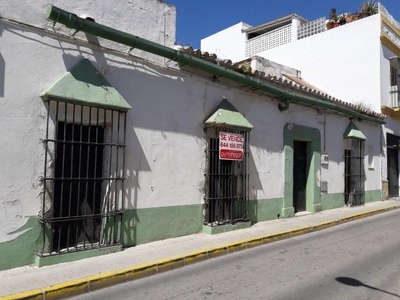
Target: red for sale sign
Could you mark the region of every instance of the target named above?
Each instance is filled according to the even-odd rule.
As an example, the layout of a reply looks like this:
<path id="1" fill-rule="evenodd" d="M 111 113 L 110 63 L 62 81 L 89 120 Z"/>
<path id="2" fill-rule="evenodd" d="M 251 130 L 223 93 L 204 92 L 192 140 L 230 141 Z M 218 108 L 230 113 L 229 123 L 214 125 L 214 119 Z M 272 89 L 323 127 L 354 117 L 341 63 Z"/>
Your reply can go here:
<path id="1" fill-rule="evenodd" d="M 224 132 L 219 132 L 219 158 L 222 160 L 227 160 L 242 161 L 244 153 L 243 148 L 244 140 L 243 135 L 239 134 L 230 133 Z"/>

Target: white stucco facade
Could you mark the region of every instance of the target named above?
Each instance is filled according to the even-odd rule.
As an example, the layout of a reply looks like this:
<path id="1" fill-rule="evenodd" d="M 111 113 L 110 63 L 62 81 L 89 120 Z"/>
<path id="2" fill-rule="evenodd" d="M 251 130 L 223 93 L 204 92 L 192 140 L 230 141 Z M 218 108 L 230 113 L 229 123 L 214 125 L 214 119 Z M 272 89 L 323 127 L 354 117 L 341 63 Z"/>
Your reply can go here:
<path id="1" fill-rule="evenodd" d="M 203 223 L 206 167 L 205 151 L 208 138 L 204 132 L 204 123 L 225 97 L 254 127 L 250 134 L 249 177 L 249 206 L 257 207 L 256 212 L 250 219 L 255 222 L 283 216 L 283 199 L 289 198 L 285 189 L 294 173 L 284 164 L 294 158 L 287 156 L 288 145 L 284 135 L 288 127 L 301 126 L 312 131 L 313 136 L 304 136 L 305 140 L 319 146 L 310 155 L 319 158 L 320 153 L 329 155 L 329 165 L 319 166 L 320 161 L 314 162 L 316 169 L 309 169 L 311 185 L 318 193 L 306 201 L 314 205 L 307 209 L 315 212 L 344 205 L 344 145 L 343 134 L 350 122 L 349 118 L 330 115 L 312 108 L 294 105 L 284 112 L 279 111 L 277 101 L 260 94 L 245 91 L 230 81 L 218 83 L 187 69 L 181 69 L 175 64 L 150 54 L 132 56 L 127 53 L 126 47 L 103 41 L 99 43 L 119 51 L 114 52 L 92 45 L 66 39 L 49 32 L 5 20 L 0 20 L 0 30 L 2 39 L 0 72 L 4 74 L 0 96 L 0 139 L 2 146 L 0 161 L 0 252 L 11 244 L 16 253 L 6 250 L 14 266 L 0 261 L 0 269 L 32 263 L 36 251 L 35 244 L 43 232 L 36 224 L 42 205 L 45 152 L 43 140 L 46 134 L 47 108 L 39 94 L 47 88 L 83 59 L 88 59 L 105 79 L 116 89 L 132 108 L 127 114 L 124 201 L 127 213 L 135 216 L 126 221 L 126 246 L 200 231 Z M 121 7 L 110 6 L 99 8 L 92 2 L 80 8 L 71 4 L 55 3 L 68 10 L 83 14 L 90 10 L 97 22 L 171 46 L 174 32 L 166 39 L 158 40 L 165 26 L 156 20 L 165 20 L 174 26 L 175 8 L 155 0 L 127 2 Z M 374 157 L 372 167 L 366 169 L 365 190 L 370 201 L 380 200 L 380 149 L 381 127 L 375 123 L 354 121 L 367 138 L 366 147 L 372 146 L 372 150 L 367 154 Z M 24 6 L 33 13 L 24 23 L 47 29 L 52 26 L 42 13 L 47 3 L 43 1 Z M 11 11 L 10 5 L 2 16 L 21 22 L 21 15 Z M 125 12 L 132 9 L 142 27 L 136 26 L 132 14 Z M 327 182 L 327 192 L 318 192 L 322 182 Z M 154 20 L 153 32 L 148 32 L 148 20 Z M 100 15 L 101 10 L 112 12 L 114 7 L 118 13 Z M 297 71 L 288 67 L 286 71 L 298 76 Z M 57 25 L 61 32 L 70 33 L 63 26 Z M 53 128 L 56 121 L 50 117 Z M 144 17 L 139 11 L 147 11 Z M 79 40 L 86 36 L 80 33 Z"/>
<path id="2" fill-rule="evenodd" d="M 399 136 L 399 123 L 400 117 L 397 111 L 399 98 L 396 87 L 393 87 L 393 74 L 391 82 L 391 66 L 397 68 L 397 75 L 400 67 L 396 59 L 400 54 L 400 25 L 380 3 L 378 3 L 379 13 L 329 30 L 324 29 L 320 32 L 299 40 L 293 32 L 291 42 L 271 48 L 265 51 L 259 51 L 256 55 L 277 63 L 295 68 L 301 72 L 301 78 L 305 80 L 322 91 L 337 98 L 377 112 L 382 112 L 387 115 L 386 124 L 382 126 L 381 140 L 371 147 L 380 149 L 382 160 L 380 164 L 381 170 L 381 180 L 386 181 L 388 177 L 388 163 L 386 145 L 387 134 L 393 134 Z M 300 25 L 298 21 L 293 20 L 292 28 L 295 33 Z M 279 23 L 279 18 L 274 21 Z M 273 21 L 264 24 L 275 23 Z"/>
<path id="3" fill-rule="evenodd" d="M 251 26 L 245 23 L 241 22 L 212 35 L 201 40 L 201 50 L 216 54 L 219 58 L 224 59 L 229 59 L 233 62 L 237 62 L 245 59 L 245 43 L 247 39 L 247 35 L 242 31 L 244 30 L 251 27 Z"/>
<path id="4" fill-rule="evenodd" d="M 275 62 L 294 67 L 302 72 L 302 78 L 316 86 L 327 93 L 345 101 L 357 104 L 361 102 L 371 107 L 376 111 L 380 111 L 381 84 L 381 80 L 380 41 L 380 15 L 379 14 L 336 28 L 299 40 L 258 54 Z M 389 87 L 389 75 L 384 80 Z"/>
<path id="5" fill-rule="evenodd" d="M 391 107 L 393 104 L 391 99 L 390 90 L 390 58 L 392 58 L 398 56 L 384 45 L 382 43 L 380 46 L 380 76 L 381 88 L 380 86 L 381 93 L 380 98 L 381 96 L 381 105 Z"/>
<path id="6" fill-rule="evenodd" d="M 381 42 L 382 31 L 390 31 L 391 38 L 396 40 L 396 32 L 387 27 L 383 30 L 382 18 L 393 19 L 383 6 L 379 4 L 380 13 L 357 21 L 298 40 L 297 32 L 300 26 L 300 19 L 293 18 L 291 26 L 291 39 L 289 43 L 275 46 L 270 49 L 256 53 L 256 55 L 280 64 L 292 67 L 300 71 L 303 79 L 309 82 L 328 94 L 347 102 L 358 104 L 362 102 L 365 107 L 381 112 L 381 105 L 391 105 L 390 92 L 390 67 L 389 58 L 397 55 Z M 201 45 L 203 50 L 211 52 L 227 44 L 227 48 L 223 54 L 223 58 L 229 58 L 229 55 L 237 57 L 236 49 L 241 49 L 248 39 L 239 39 L 230 35 L 230 29 L 237 27 L 240 23 L 201 40 L 208 42 Z M 242 60 L 247 59 L 246 55 L 242 55 Z M 272 21 L 265 24 L 274 23 Z"/>
<path id="7" fill-rule="evenodd" d="M 374 15 L 304 39 L 295 41 L 289 44 L 260 53 L 260 56 L 270 59 L 279 63 L 289 65 L 302 71 L 302 78 L 313 84 L 325 92 L 345 101 L 363 106 L 367 109 L 381 112 L 381 106 L 393 107 L 390 77 L 390 59 L 399 55 L 388 48 L 381 40 L 383 35 L 382 30 L 384 16 L 379 13 Z M 382 139 L 373 146 L 382 148 L 381 179 L 385 182 L 388 178 L 386 142 L 386 133 L 399 135 L 399 124 L 397 120 L 388 116 L 386 124 L 382 128 Z M 322 69 L 324 75 L 320 76 Z"/>
<path id="8" fill-rule="evenodd" d="M 41 28 L 44 28 L 67 34 L 71 34 L 75 32 L 57 23 L 53 30 L 53 22 L 46 19 L 45 10 L 50 5 L 54 5 L 68 11 L 73 11 L 77 16 L 94 18 L 96 22 L 108 26 L 112 26 L 128 33 L 145 37 L 149 40 L 172 48 L 176 39 L 176 7 L 162 1 L 154 0 L 149 1 L 135 0 L 129 0 L 124 2 L 116 1 L 109 1 L 100 3 L 94 0 L 86 1 L 83 4 L 78 1 L 47 0 L 29 1 L 17 0 L 15 1 L 3 1 L 1 17 L 24 23 Z M 105 47 L 109 47 L 124 52 L 129 52 L 129 47 L 96 37 L 88 37 L 83 33 L 79 32 L 75 34 L 76 38 L 81 38 L 86 39 L 95 44 L 100 44 Z M 164 61 L 159 57 L 140 51 L 134 50 L 130 53 L 135 54 L 148 59 Z"/>
<path id="9" fill-rule="evenodd" d="M 5 229 L 0 232 L 0 242 L 11 240 L 24 232 L 12 233 L 26 223 L 26 216 L 38 214 L 42 186 L 39 179 L 43 174 L 43 145 L 41 141 L 45 136 L 45 124 L 38 120 L 46 120 L 46 112 L 39 96 L 43 90 L 74 65 L 83 57 L 97 57 L 98 70 L 113 75 L 112 67 L 107 61 L 106 54 L 98 52 L 94 54 L 90 49 L 82 49 L 78 46 L 60 42 L 35 33 L 39 30 L 18 26 L 17 22 L 22 22 L 39 28 L 50 29 L 53 25 L 45 18 L 45 8 L 50 4 L 59 5 L 78 14 L 93 17 L 98 22 L 113 24 L 126 31 L 143 36 L 158 43 L 172 46 L 175 40 L 176 7 L 157 1 L 130 1 L 124 4 L 117 4 L 111 1 L 100 5 L 97 1 L 87 2 L 84 7 L 75 2 L 45 1 L 23 2 L 7 1 L 2 8 L 2 17 L 16 21 L 14 26 L 7 23 L 1 23 L 1 33 L 3 44 L 0 54 L 0 63 L 2 78 L 0 96 L 3 100 L 0 104 L 0 114 L 2 129 L 2 140 L 4 144 L 0 164 L 5 171 L 0 172 L 0 179 L 4 182 L 0 194 L 0 226 Z M 100 45 L 124 52 L 129 48 L 101 40 Z M 162 19 L 169 24 L 164 41 L 160 40 L 161 34 L 164 39 L 164 25 L 158 22 Z M 73 33 L 65 27 L 56 25 L 56 31 L 68 34 Z M 145 55 L 146 58 L 162 61 L 158 56 Z M 76 38 L 83 38 L 84 34 L 78 33 Z M 15 130 L 17 123 L 24 127 Z M 16 10 L 15 5 L 19 6 L 22 10 Z M 8 172 L 14 168 L 15 172 Z"/>

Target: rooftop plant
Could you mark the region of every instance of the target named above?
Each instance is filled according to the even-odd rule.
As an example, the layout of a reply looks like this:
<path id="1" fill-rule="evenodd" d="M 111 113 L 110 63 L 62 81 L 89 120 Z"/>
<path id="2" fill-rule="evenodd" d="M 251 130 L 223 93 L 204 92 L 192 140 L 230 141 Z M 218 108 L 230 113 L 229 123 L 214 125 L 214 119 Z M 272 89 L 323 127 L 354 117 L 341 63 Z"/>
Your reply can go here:
<path id="1" fill-rule="evenodd" d="M 368 15 L 373 15 L 378 13 L 378 6 L 377 2 L 373 1 L 366 1 L 362 3 L 360 7 L 361 12 L 366 13 L 370 14 Z"/>
<path id="2" fill-rule="evenodd" d="M 329 18 L 331 22 L 336 22 L 338 21 L 338 17 L 336 13 L 336 8 L 331 8 L 331 11 L 329 15 Z"/>

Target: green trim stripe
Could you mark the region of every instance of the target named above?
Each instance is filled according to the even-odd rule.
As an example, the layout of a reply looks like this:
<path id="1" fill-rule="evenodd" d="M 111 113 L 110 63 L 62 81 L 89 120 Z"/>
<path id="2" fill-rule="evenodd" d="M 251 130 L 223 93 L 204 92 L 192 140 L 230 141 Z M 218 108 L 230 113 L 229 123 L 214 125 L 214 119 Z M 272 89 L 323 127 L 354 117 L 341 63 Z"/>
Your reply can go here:
<path id="1" fill-rule="evenodd" d="M 279 219 L 281 216 L 283 204 L 283 198 L 274 198 L 270 199 L 249 200 L 249 217 L 252 222 L 261 222 L 271 220 Z"/>
<path id="2" fill-rule="evenodd" d="M 194 205 L 187 205 L 166 207 L 150 208 L 128 210 L 124 212 L 122 228 L 123 234 L 123 245 L 127 247 L 159 240 L 198 233 L 202 231 L 202 225 L 203 221 L 202 208 L 202 204 L 196 204 Z"/>
<path id="3" fill-rule="evenodd" d="M 322 194 L 321 197 L 322 210 L 326 210 L 338 208 L 343 207 L 345 206 L 344 193 L 336 193 L 334 194 Z M 381 200 L 381 190 L 373 190 L 369 191 L 365 191 L 365 203 L 376 202 Z"/>
<path id="4" fill-rule="evenodd" d="M 322 210 L 336 209 L 337 208 L 344 207 L 345 205 L 344 193 L 335 193 L 333 194 L 321 194 L 321 200 Z"/>
<path id="5" fill-rule="evenodd" d="M 284 217 L 290 217 L 294 216 L 293 191 L 293 143 L 295 140 L 308 142 L 307 150 L 309 170 L 308 174 L 306 190 L 306 210 L 312 212 L 321 211 L 321 195 L 320 188 L 317 184 L 317 175 L 320 171 L 321 167 L 321 160 L 320 156 L 321 152 L 321 139 L 319 130 L 314 128 L 291 124 L 287 124 L 284 129 L 284 193 L 282 215 Z"/>
<path id="6" fill-rule="evenodd" d="M 0 243 L 0 251 L 1 255 L 0 264 L 0 271 L 13 268 L 20 267 L 34 263 L 35 257 L 35 249 L 41 246 L 41 228 L 38 222 L 38 216 L 31 216 L 33 217 L 28 217 L 28 219 L 24 226 L 23 226 L 13 233 L 26 231 L 14 239 L 6 242 Z"/>
<path id="7" fill-rule="evenodd" d="M 373 190 L 369 191 L 366 191 L 365 194 L 365 203 L 375 202 L 377 201 L 381 201 L 382 199 L 382 191 L 380 190 Z"/>

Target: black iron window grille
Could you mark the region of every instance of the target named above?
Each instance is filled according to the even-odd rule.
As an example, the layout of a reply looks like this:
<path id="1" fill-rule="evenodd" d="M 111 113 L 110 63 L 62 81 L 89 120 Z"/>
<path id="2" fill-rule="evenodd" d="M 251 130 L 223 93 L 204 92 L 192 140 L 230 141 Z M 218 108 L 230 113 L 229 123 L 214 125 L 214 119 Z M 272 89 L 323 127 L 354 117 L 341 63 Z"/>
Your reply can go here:
<path id="1" fill-rule="evenodd" d="M 45 148 L 45 162 L 43 182 L 44 188 L 41 211 L 39 217 L 42 228 L 42 247 L 37 251 L 39 256 L 60 254 L 121 244 L 122 221 L 124 206 L 125 156 L 126 124 L 126 112 L 109 109 L 85 106 L 57 101 L 47 101 L 47 114 L 46 137 L 43 141 Z"/>
<path id="2" fill-rule="evenodd" d="M 208 139 L 206 153 L 206 173 L 205 206 L 205 219 L 204 224 L 210 226 L 215 226 L 248 221 L 249 184 L 248 161 L 249 152 L 248 148 L 249 142 L 249 132 L 240 130 L 218 127 L 209 127 L 205 128 Z M 221 160 L 219 157 L 220 144 L 219 135 L 220 131 L 243 135 L 243 161 Z"/>
<path id="3" fill-rule="evenodd" d="M 356 139 L 345 139 L 345 152 L 344 156 L 345 166 L 345 194 L 344 192 L 345 200 L 345 204 L 348 206 L 354 206 L 363 205 L 365 202 L 365 177 L 364 154 L 364 141 Z"/>

